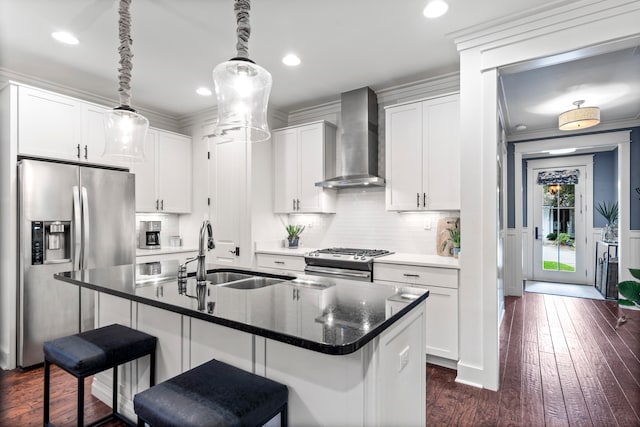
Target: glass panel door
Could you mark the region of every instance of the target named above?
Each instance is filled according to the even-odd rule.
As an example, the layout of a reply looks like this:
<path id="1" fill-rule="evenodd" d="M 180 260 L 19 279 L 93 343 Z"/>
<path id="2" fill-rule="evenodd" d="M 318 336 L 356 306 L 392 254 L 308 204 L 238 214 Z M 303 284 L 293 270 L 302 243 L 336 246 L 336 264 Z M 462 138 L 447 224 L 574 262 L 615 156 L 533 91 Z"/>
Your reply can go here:
<path id="1" fill-rule="evenodd" d="M 579 167 L 580 171 L 580 178 L 576 184 L 533 184 L 530 188 L 533 192 L 531 211 L 533 215 L 532 222 L 533 255 L 532 280 L 538 280 L 574 284 L 587 283 L 584 254 L 586 245 L 585 216 L 585 204 L 584 193 L 585 183 L 583 167 Z M 539 172 L 547 169 L 533 169 L 534 177 Z"/>
<path id="2" fill-rule="evenodd" d="M 542 235 L 543 243 L 541 268 L 546 271 L 569 272 L 576 272 L 575 233 L 575 185 L 571 184 L 558 185 L 543 185 L 542 223 Z"/>

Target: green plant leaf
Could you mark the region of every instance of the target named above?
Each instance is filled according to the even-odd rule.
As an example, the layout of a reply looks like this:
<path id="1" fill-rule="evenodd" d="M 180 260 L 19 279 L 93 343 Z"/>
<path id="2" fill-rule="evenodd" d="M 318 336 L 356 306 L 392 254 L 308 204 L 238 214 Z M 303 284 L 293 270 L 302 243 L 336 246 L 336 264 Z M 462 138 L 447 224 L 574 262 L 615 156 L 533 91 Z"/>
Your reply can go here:
<path id="1" fill-rule="evenodd" d="M 618 299 L 618 304 L 624 306 L 633 306 L 636 305 L 632 302 L 626 299 Z"/>
<path id="2" fill-rule="evenodd" d="M 640 280 L 640 269 L 632 269 L 630 268 L 629 270 L 632 276 L 637 279 Z"/>
<path id="3" fill-rule="evenodd" d="M 618 284 L 618 292 L 628 300 L 633 302 L 640 303 L 640 282 L 630 281 L 623 281 Z"/>

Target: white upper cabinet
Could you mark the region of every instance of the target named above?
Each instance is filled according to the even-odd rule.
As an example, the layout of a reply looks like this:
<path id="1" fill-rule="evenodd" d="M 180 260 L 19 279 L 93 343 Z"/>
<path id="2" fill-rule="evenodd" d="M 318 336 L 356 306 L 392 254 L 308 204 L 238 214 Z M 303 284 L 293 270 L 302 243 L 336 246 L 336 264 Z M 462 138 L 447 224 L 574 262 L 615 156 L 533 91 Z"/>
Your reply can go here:
<path id="1" fill-rule="evenodd" d="M 136 176 L 136 212 L 190 213 L 191 207 L 191 139 L 185 136 L 157 129 L 149 129 L 145 143 L 145 162 L 131 164 L 131 170 Z"/>
<path id="2" fill-rule="evenodd" d="M 18 91 L 18 154 L 25 155 L 79 161 L 82 153 L 81 145 L 82 113 L 82 104 L 79 100 L 28 87 L 19 86 Z"/>
<path id="3" fill-rule="evenodd" d="M 112 109 L 93 104 L 82 103 L 83 119 L 83 126 L 81 150 L 81 160 L 97 164 L 103 164 L 125 168 L 132 168 L 132 161 L 102 157 L 105 147 L 106 137 L 105 133 L 104 120 L 107 112 Z"/>
<path id="4" fill-rule="evenodd" d="M 418 102 L 389 107 L 386 110 L 386 208 L 393 211 L 440 210 L 460 210 L 459 96 L 451 95 Z"/>
<path id="5" fill-rule="evenodd" d="M 322 121 L 272 131 L 272 138 L 274 146 L 274 158 L 275 174 L 274 181 L 275 213 L 335 213 L 335 190 L 325 189 L 315 186 L 315 183 L 334 176 L 335 170 L 335 158 L 336 128 L 333 124 Z"/>

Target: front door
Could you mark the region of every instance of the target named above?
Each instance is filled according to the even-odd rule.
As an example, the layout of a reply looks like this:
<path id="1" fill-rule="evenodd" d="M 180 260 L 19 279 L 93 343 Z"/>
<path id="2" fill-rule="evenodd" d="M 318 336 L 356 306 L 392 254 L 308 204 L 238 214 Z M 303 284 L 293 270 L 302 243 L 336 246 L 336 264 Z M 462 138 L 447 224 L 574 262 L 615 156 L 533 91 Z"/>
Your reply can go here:
<path id="1" fill-rule="evenodd" d="M 550 281 L 562 283 L 587 284 L 585 261 L 586 236 L 585 219 L 586 198 L 585 193 L 585 167 L 571 167 L 566 170 L 535 168 L 532 176 L 535 181 L 529 186 L 533 191 L 533 267 L 532 271 L 534 280 Z"/>

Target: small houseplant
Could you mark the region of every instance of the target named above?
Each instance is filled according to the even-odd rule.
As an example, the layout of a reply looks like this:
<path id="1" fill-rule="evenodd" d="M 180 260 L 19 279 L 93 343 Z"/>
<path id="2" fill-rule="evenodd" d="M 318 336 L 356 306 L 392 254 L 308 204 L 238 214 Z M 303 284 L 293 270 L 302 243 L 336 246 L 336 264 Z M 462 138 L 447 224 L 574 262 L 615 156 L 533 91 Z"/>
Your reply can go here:
<path id="1" fill-rule="evenodd" d="M 459 220 L 456 220 L 453 227 L 446 228 L 449 235 L 449 237 L 443 242 L 442 247 L 443 251 L 450 242 L 451 245 L 454 258 L 458 258 L 460 250 L 460 233 Z"/>
<path id="2" fill-rule="evenodd" d="M 288 225 L 285 227 L 288 234 L 288 248 L 298 248 L 300 234 L 305 230 L 305 226 L 301 225 Z"/>
<path id="3" fill-rule="evenodd" d="M 599 202 L 596 207 L 595 210 L 607 221 L 607 225 L 603 228 L 602 233 L 602 240 L 605 242 L 617 242 L 617 237 L 618 205 L 617 201 L 615 202 Z"/>
<path id="4" fill-rule="evenodd" d="M 634 307 L 640 309 L 640 282 L 629 280 L 618 283 L 618 292 L 624 298 L 619 298 L 618 301 L 619 306 Z M 640 281 L 640 269 L 629 269 L 632 276 Z M 622 314 L 619 318 L 617 322 L 616 328 L 627 321 L 625 314 Z"/>

